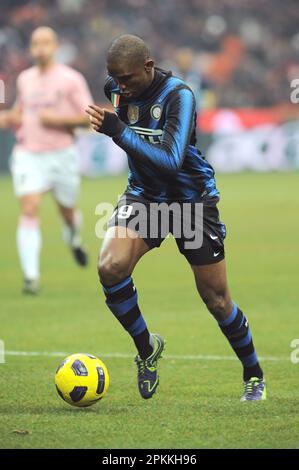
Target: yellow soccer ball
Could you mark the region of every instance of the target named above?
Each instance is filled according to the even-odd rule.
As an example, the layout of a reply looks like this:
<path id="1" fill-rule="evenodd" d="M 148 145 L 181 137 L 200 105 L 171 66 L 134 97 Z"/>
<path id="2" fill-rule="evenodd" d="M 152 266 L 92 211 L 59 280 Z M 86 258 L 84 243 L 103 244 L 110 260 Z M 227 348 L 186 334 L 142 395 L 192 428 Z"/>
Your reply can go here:
<path id="1" fill-rule="evenodd" d="M 108 371 L 104 363 L 97 357 L 87 354 L 79 353 L 68 356 L 57 368 L 55 376 L 55 383 L 57 391 L 61 398 L 71 405 L 79 407 L 84 407 L 91 406 L 102 398 L 105 394 L 109 386 L 109 376 Z"/>

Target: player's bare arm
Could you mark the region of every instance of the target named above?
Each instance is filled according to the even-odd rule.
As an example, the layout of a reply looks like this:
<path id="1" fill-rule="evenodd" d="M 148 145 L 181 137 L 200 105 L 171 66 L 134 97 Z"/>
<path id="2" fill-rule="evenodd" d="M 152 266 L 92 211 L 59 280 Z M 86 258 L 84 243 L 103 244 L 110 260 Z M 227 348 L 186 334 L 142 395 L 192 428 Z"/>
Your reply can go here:
<path id="1" fill-rule="evenodd" d="M 1 111 L 0 114 L 0 128 L 5 128 L 18 127 L 21 123 L 22 115 L 21 111 L 18 106 L 14 105 L 11 109 Z"/>
<path id="2" fill-rule="evenodd" d="M 42 110 L 39 115 L 41 123 L 46 127 L 60 130 L 72 132 L 76 127 L 87 127 L 89 124 L 89 120 L 86 115 L 82 113 L 70 116 L 64 117 L 65 116 L 60 116 L 56 113 L 49 110 Z"/>

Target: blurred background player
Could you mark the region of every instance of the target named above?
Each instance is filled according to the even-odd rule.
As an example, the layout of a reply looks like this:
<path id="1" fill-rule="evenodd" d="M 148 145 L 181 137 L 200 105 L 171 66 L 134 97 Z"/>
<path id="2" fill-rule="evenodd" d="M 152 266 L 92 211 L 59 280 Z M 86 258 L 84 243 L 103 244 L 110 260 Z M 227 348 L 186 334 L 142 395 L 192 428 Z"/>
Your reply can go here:
<path id="1" fill-rule="evenodd" d="M 197 110 L 201 107 L 202 93 L 202 80 L 201 76 L 199 72 L 195 66 L 195 55 L 193 49 L 186 47 L 177 49 L 175 56 L 175 62 L 172 68 L 173 75 L 174 75 L 182 79 L 191 89 L 193 91 L 196 102 Z"/>
<path id="2" fill-rule="evenodd" d="M 0 128 L 16 127 L 16 138 L 17 142 L 12 155 L 11 168 L 15 193 L 20 202 L 21 213 L 17 229 L 17 244 L 21 266 L 24 277 L 24 293 L 37 293 L 39 289 L 41 236 L 39 221 L 39 211 L 42 195 L 48 191 L 52 192 L 63 220 L 63 238 L 69 246 L 77 263 L 82 266 L 86 266 L 88 259 L 80 237 L 81 215 L 75 208 L 79 192 L 80 180 L 76 151 L 74 144 L 74 129 L 80 126 L 89 126 L 89 121 L 84 112 L 86 106 L 92 99 L 88 86 L 83 76 L 72 68 L 55 62 L 55 56 L 58 46 L 58 41 L 55 31 L 48 27 L 39 27 L 31 33 L 30 52 L 35 65 L 21 72 L 17 80 L 17 97 L 13 109 L 0 112 Z"/>

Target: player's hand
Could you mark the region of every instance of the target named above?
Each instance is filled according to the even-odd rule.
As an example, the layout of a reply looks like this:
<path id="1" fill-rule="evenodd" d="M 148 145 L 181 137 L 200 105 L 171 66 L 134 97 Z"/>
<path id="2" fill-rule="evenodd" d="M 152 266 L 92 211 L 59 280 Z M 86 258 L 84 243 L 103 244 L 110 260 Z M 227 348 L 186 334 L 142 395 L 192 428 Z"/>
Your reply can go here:
<path id="1" fill-rule="evenodd" d="M 15 128 L 21 125 L 21 114 L 18 110 L 14 109 L 9 109 L 11 110 L 6 110 L 0 111 L 0 128 L 4 129 L 7 128 Z"/>
<path id="2" fill-rule="evenodd" d="M 89 105 L 85 111 L 88 115 L 90 120 L 91 126 L 95 131 L 105 134 L 110 137 L 115 138 L 119 137 L 126 126 L 126 124 L 121 121 L 116 114 L 108 111 L 96 105 Z"/>
<path id="3" fill-rule="evenodd" d="M 4 128 L 3 129 L 8 127 L 9 123 L 8 122 L 8 115 L 6 111 L 1 111 L 0 114 L 0 128 Z"/>
<path id="4" fill-rule="evenodd" d="M 96 131 L 100 131 L 100 130 L 102 126 L 105 115 L 105 110 L 96 105 L 89 105 L 87 109 L 85 111 L 89 116 L 91 127 Z"/>

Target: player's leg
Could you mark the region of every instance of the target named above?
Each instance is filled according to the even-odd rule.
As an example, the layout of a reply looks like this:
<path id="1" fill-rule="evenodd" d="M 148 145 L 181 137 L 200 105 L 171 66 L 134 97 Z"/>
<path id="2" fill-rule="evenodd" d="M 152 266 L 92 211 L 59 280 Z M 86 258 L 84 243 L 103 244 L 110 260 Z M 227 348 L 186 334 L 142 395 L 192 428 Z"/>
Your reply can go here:
<path id="1" fill-rule="evenodd" d="M 224 259 L 217 263 L 206 265 L 193 265 L 192 268 L 195 278 L 197 289 L 202 299 L 206 305 L 209 311 L 215 318 L 222 332 L 226 337 L 235 353 L 243 365 L 243 377 L 245 384 L 245 391 L 244 398 L 253 400 L 265 398 L 265 387 L 263 379 L 263 372 L 260 366 L 253 342 L 248 320 L 239 307 L 232 301 L 229 290 L 227 280 L 225 260 Z"/>
<path id="2" fill-rule="evenodd" d="M 44 164 L 43 155 L 31 152 L 19 147 L 15 147 L 12 155 L 11 164 L 11 170 L 15 194 L 20 202 L 20 207 L 21 211 L 18 223 L 17 232 L 17 245 L 21 266 L 24 276 L 24 292 L 29 293 L 37 293 L 40 274 L 40 265 L 39 260 L 41 244 L 41 236 L 39 218 L 39 210 L 41 199 L 41 195 L 49 189 L 49 184 L 47 178 L 47 172 L 40 166 Z"/>
<path id="3" fill-rule="evenodd" d="M 107 230 L 100 253 L 98 267 L 99 278 L 101 282 L 106 299 L 106 303 L 113 314 L 132 338 L 139 354 L 135 357 L 138 373 L 137 377 L 139 392 L 144 399 L 151 398 L 158 386 L 159 382 L 157 363 L 164 348 L 164 340 L 157 334 L 150 334 L 147 325 L 138 305 L 137 291 L 131 276 L 135 266 L 142 256 L 152 248 L 144 239 L 140 238 L 136 232 L 131 230 L 124 226 L 115 226 L 111 225 Z"/>
<path id="4" fill-rule="evenodd" d="M 79 265 L 85 267 L 88 263 L 88 256 L 86 251 L 83 245 L 81 234 L 82 220 L 82 215 L 80 211 L 72 207 L 67 207 L 63 205 L 56 201 L 63 221 L 63 239 L 70 248 L 73 254 L 75 260 Z"/>
<path id="5" fill-rule="evenodd" d="M 19 199 L 21 211 L 17 229 L 17 245 L 20 262 L 24 277 L 24 284 L 23 293 L 29 293 L 36 294 L 39 288 L 40 268 L 40 260 L 41 238 L 39 219 L 39 210 L 41 199 L 41 194 L 36 193 L 34 194 L 28 194 L 21 197 Z"/>
<path id="6" fill-rule="evenodd" d="M 194 273 L 197 289 L 209 311 L 215 318 L 221 330 L 226 337 L 243 366 L 243 377 L 245 384 L 245 394 L 250 399 L 261 399 L 265 397 L 265 385 L 263 379 L 263 375 L 253 343 L 251 333 L 247 319 L 238 306 L 232 301 L 228 286 L 225 261 L 224 240 L 226 233 L 225 225 L 220 220 L 216 205 L 203 206 L 203 219 L 193 211 L 193 224 L 203 236 L 201 245 L 194 249 L 188 249 L 185 238 L 175 239 L 181 252 L 186 258 L 191 266 Z"/>
<path id="7" fill-rule="evenodd" d="M 74 145 L 67 148 L 55 151 L 50 155 L 51 161 L 53 194 L 58 206 L 63 222 L 63 238 L 65 242 L 70 248 L 76 262 L 82 266 L 86 266 L 88 262 L 88 257 L 83 245 L 81 237 L 82 216 L 80 212 L 76 207 L 79 196 L 80 188 L 80 178 L 78 161 L 78 157 Z"/>
<path id="8" fill-rule="evenodd" d="M 131 230 L 121 226 L 108 227 L 100 252 L 98 264 L 98 271 L 99 277 L 106 299 L 106 304 L 121 324 L 128 332 L 131 336 L 135 344 L 141 358 L 146 358 L 152 353 L 153 349 L 150 340 L 150 335 L 145 321 L 138 306 L 137 291 L 132 279 L 131 275 L 135 266 L 141 257 L 151 249 L 149 247 L 143 239 L 139 238 L 137 234 Z"/>

